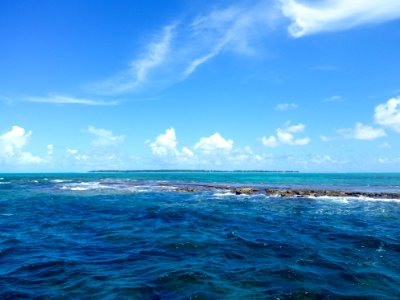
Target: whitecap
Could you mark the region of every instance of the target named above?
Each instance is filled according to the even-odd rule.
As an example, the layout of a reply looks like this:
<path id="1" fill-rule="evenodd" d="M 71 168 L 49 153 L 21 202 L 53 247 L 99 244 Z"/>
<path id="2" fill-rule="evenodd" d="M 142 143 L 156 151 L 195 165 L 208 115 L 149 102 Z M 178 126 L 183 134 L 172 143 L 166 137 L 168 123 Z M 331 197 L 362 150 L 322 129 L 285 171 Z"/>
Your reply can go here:
<path id="1" fill-rule="evenodd" d="M 56 179 L 52 180 L 49 180 L 54 183 L 58 183 L 67 182 L 71 180 Z"/>
<path id="2" fill-rule="evenodd" d="M 346 197 L 323 196 L 307 196 L 307 198 L 320 200 L 328 200 L 340 202 L 347 203 L 350 201 L 363 201 L 382 202 L 400 202 L 400 199 L 386 198 L 375 198 L 363 196 L 353 197 L 350 196 Z"/>
<path id="3" fill-rule="evenodd" d="M 236 196 L 237 195 L 231 192 L 216 192 L 212 195 L 219 198 L 224 197 Z"/>
<path id="4" fill-rule="evenodd" d="M 80 191 L 92 190 L 105 189 L 112 189 L 112 187 L 107 185 L 103 185 L 99 182 L 81 182 L 79 183 L 73 183 L 64 185 L 60 188 L 63 190 Z"/>

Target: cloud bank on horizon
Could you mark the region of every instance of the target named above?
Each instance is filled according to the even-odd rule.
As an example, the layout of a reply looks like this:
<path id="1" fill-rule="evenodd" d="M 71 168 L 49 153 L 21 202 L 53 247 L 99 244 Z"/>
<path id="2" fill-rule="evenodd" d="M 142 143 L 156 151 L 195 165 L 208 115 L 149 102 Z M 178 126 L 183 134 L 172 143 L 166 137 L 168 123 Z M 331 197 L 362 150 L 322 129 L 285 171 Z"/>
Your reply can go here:
<path id="1" fill-rule="evenodd" d="M 145 141 L 152 154 L 152 158 L 157 166 L 168 168 L 209 168 L 228 165 L 235 166 L 252 166 L 255 170 L 260 164 L 267 165 L 279 162 L 283 157 L 264 153 L 256 153 L 249 145 L 242 148 L 234 146 L 234 140 L 226 139 L 217 132 L 209 136 L 202 137 L 192 146 L 186 146 L 179 148 L 175 129 L 172 126 L 152 140 Z M 114 169 L 117 165 L 121 168 L 132 162 L 141 164 L 145 161 L 138 158 L 113 151 L 126 140 L 126 135 L 116 135 L 110 130 L 90 126 L 84 131 L 93 137 L 90 144 L 92 148 L 88 152 L 68 147 L 62 150 L 67 165 L 77 163 L 81 166 L 88 168 L 97 168 L 100 164 Z M 10 130 L 0 135 L 0 164 L 25 166 L 34 165 L 44 165 L 53 163 L 54 146 L 51 144 L 47 145 L 47 153 L 43 156 L 35 155 L 24 150 L 32 136 L 32 131 L 27 131 L 19 126 L 13 126 Z M 354 128 L 338 129 L 338 138 L 370 141 L 386 136 L 385 128 L 395 131 L 400 133 L 400 96 L 389 100 L 376 106 L 373 117 L 375 123 L 383 127 L 376 127 L 357 122 Z M 261 144 L 268 148 L 282 146 L 288 147 L 297 146 L 307 146 L 312 140 L 308 137 L 300 137 L 296 135 L 304 133 L 305 127 L 304 123 L 293 124 L 288 121 L 283 128 L 276 129 L 276 135 L 260 137 Z M 313 155 L 306 161 L 304 157 L 286 156 L 285 159 L 296 160 L 298 164 L 318 166 L 330 163 L 347 163 L 326 155 Z M 322 135 L 323 142 L 328 142 L 332 140 Z M 391 148 L 386 141 L 381 148 Z M 389 159 L 381 159 L 381 162 L 389 163 Z"/>

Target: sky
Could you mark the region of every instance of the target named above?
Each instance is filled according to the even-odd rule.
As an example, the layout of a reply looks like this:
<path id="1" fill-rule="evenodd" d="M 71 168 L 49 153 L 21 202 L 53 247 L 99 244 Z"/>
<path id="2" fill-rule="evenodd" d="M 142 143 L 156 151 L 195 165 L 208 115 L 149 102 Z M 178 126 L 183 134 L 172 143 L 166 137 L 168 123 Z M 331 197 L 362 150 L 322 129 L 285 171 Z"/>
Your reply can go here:
<path id="1" fill-rule="evenodd" d="M 0 4 L 0 172 L 69 172 L 105 169 L 141 169 L 296 170 L 304 172 L 398 172 L 400 166 L 400 0 L 260 0 L 216 1 L 184 0 L 155 1 L 65 0 L 2 0 Z"/>

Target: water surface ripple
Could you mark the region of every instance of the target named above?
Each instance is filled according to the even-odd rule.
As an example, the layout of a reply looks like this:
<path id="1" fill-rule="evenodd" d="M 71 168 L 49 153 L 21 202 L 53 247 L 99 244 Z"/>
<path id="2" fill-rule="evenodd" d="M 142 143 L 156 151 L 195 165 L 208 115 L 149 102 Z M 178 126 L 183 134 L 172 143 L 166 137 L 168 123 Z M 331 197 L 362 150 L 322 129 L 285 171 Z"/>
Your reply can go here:
<path id="1" fill-rule="evenodd" d="M 281 198 L 258 195 L 248 196 L 209 192 L 179 193 L 152 185 L 154 181 L 147 179 L 106 176 L 100 178 L 83 175 L 41 175 L 33 176 L 1 174 L 2 182 L 9 182 L 0 185 L 0 299 L 260 299 L 400 299 L 400 201 L 368 201 L 364 199 L 326 198 Z"/>

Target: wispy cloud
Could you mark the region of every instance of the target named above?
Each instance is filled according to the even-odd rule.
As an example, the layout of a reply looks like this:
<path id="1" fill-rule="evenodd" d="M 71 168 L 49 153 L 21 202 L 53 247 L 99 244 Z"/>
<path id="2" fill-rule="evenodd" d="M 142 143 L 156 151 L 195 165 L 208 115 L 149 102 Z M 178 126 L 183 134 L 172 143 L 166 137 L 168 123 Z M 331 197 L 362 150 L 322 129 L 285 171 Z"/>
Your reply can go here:
<path id="1" fill-rule="evenodd" d="M 114 76 L 104 80 L 90 84 L 90 88 L 95 92 L 103 94 L 117 94 L 134 92 L 144 88 L 153 72 L 166 64 L 171 51 L 172 41 L 176 32 L 176 25 L 168 25 L 163 28 L 160 33 L 150 40 L 140 56 L 132 61 L 128 69 Z"/>
<path id="2" fill-rule="evenodd" d="M 95 138 L 93 139 L 91 143 L 94 147 L 98 147 L 115 146 L 121 143 L 125 140 L 125 136 L 123 135 L 117 136 L 112 133 L 112 131 L 104 129 L 96 128 L 93 126 L 89 126 L 87 130 L 88 133 L 92 134 Z"/>
<path id="3" fill-rule="evenodd" d="M 99 100 L 87 99 L 58 95 L 51 95 L 53 96 L 41 97 L 30 97 L 26 98 L 27 101 L 32 102 L 40 103 L 61 104 L 76 104 L 94 106 L 111 106 L 119 104 L 121 102 L 115 101 L 109 101 Z"/>
<path id="4" fill-rule="evenodd" d="M 275 6 L 266 1 L 259 1 L 254 4 L 243 6 L 233 6 L 221 9 L 215 9 L 207 13 L 193 18 L 187 22 L 183 21 L 177 21 L 162 28 L 158 34 L 152 37 L 137 58 L 133 59 L 128 68 L 118 74 L 107 79 L 90 84 L 89 88 L 95 93 L 112 95 L 119 94 L 144 92 L 149 89 L 164 87 L 176 83 L 185 79 L 198 69 L 202 65 L 224 52 L 229 51 L 244 55 L 252 55 L 257 52 L 254 46 L 259 38 L 272 29 L 279 14 Z"/>
<path id="5" fill-rule="evenodd" d="M 383 22 L 395 19 L 400 17 L 400 1 L 396 0 L 327 0 L 304 4 L 300 3 L 296 0 L 279 0 L 282 4 L 282 10 L 284 15 L 291 19 L 292 23 L 289 27 L 289 33 L 295 37 L 300 37 L 321 32 L 344 30 L 358 26 Z"/>
<path id="6" fill-rule="evenodd" d="M 318 66 L 314 66 L 310 69 L 317 71 L 329 72 L 338 71 L 338 67 L 334 66 L 326 65 L 316 65 Z"/>
<path id="7" fill-rule="evenodd" d="M 298 105 L 294 103 L 280 103 L 275 106 L 275 110 L 282 111 L 286 111 L 294 109 L 297 109 L 298 107 Z"/>
<path id="8" fill-rule="evenodd" d="M 338 95 L 334 95 L 328 98 L 324 99 L 324 102 L 344 102 L 346 99 L 342 96 Z"/>

